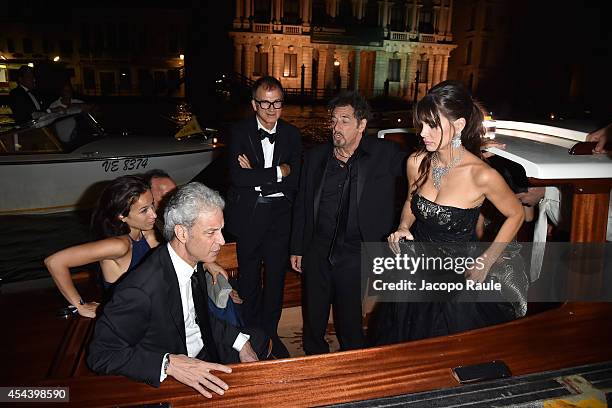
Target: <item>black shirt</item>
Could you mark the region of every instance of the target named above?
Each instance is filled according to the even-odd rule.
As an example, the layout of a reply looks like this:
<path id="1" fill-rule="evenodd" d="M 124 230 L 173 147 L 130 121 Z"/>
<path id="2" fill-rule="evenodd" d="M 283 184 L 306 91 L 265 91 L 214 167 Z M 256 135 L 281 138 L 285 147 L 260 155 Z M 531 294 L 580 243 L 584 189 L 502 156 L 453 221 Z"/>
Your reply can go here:
<path id="1" fill-rule="evenodd" d="M 359 250 L 361 239 L 357 220 L 356 199 L 357 170 L 357 152 L 345 163 L 337 159 L 333 153 L 328 161 L 324 177 L 318 214 L 316 234 L 318 242 L 321 248 L 329 248 L 336 232 L 340 213 L 342 209 L 348 208 L 348 218 L 344 233 L 344 246 Z M 348 196 L 343 196 L 344 184 L 349 178 L 350 185 L 346 191 Z"/>

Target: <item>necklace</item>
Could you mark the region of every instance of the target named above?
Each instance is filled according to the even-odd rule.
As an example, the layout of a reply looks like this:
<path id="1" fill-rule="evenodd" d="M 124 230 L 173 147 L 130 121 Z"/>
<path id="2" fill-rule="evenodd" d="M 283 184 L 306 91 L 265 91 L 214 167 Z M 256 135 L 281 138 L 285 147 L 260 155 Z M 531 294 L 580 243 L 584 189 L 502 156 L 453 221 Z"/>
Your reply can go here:
<path id="1" fill-rule="evenodd" d="M 440 189 L 441 183 L 442 178 L 448 174 L 453 168 L 457 166 L 461 160 L 465 149 L 461 148 L 458 156 L 457 156 L 450 162 L 448 166 L 444 167 L 439 165 L 440 159 L 439 161 L 438 152 L 434 152 L 432 159 L 432 176 L 434 187 L 438 190 Z"/>
<path id="2" fill-rule="evenodd" d="M 346 155 L 342 154 L 338 148 L 336 146 L 334 149 L 335 155 L 339 157 L 340 158 L 348 159 L 352 156 L 350 155 Z"/>

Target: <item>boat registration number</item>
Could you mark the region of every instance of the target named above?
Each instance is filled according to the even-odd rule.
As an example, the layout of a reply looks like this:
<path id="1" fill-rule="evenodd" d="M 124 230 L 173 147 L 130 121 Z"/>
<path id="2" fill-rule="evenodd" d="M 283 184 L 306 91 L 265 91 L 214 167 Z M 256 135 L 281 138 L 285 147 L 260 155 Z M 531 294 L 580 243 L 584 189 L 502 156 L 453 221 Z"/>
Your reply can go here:
<path id="1" fill-rule="evenodd" d="M 102 167 L 106 173 L 111 172 L 124 171 L 137 170 L 146 168 L 148 164 L 148 158 L 135 158 L 131 159 L 124 159 L 106 160 L 102 163 Z"/>

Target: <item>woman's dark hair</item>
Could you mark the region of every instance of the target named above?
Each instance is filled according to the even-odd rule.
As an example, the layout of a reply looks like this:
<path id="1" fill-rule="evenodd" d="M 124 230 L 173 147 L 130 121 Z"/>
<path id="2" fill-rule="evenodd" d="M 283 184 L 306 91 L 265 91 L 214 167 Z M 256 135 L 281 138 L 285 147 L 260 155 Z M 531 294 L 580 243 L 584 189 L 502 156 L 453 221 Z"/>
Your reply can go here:
<path id="1" fill-rule="evenodd" d="M 91 228 L 96 238 L 99 239 L 126 234 L 130 232 L 130 227 L 119 219 L 120 215 L 124 217 L 128 215 L 132 204 L 138 199 L 140 195 L 150 189 L 149 185 L 142 177 L 134 176 L 122 176 L 110 182 L 103 191 L 99 198 L 97 206 L 92 215 L 91 222 Z"/>
<path id="2" fill-rule="evenodd" d="M 482 138 L 486 132 L 483 122 L 484 118 L 483 109 L 479 103 L 475 101 L 461 82 L 448 80 L 440 83 L 430 89 L 427 94 L 417 103 L 413 113 L 414 124 L 420 134 L 424 123 L 433 128 L 441 128 L 440 114 L 451 122 L 463 117 L 467 123 L 461 133 L 461 141 L 464 148 L 478 157 L 482 157 L 481 152 Z M 416 192 L 426 180 L 430 170 L 433 153 L 426 150 L 425 146 L 421 146 L 416 154 L 426 154 L 419 166 L 418 176 L 410 194 Z M 440 144 L 444 135 L 441 134 Z"/>

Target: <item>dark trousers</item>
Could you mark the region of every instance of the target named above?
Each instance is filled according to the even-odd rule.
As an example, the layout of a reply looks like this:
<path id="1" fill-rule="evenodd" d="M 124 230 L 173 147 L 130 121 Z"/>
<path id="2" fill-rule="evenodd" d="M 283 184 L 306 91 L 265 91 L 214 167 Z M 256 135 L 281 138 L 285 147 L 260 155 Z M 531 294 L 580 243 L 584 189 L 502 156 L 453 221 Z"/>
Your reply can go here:
<path id="1" fill-rule="evenodd" d="M 278 324 L 281 316 L 282 308 L 285 274 L 288 267 L 291 212 L 291 203 L 285 198 L 279 198 L 267 203 L 257 202 L 245 233 L 238 237 L 236 241 L 237 256 L 239 267 L 238 290 L 239 294 L 244 301 L 242 306 L 243 316 L 246 326 L 262 327 L 267 334 L 273 338 L 277 336 Z M 261 266 L 263 261 L 265 270 L 262 291 Z"/>
<path id="2" fill-rule="evenodd" d="M 331 305 L 334 305 L 334 323 L 341 350 L 349 350 L 365 347 L 365 340 L 362 325 L 360 253 L 353 250 L 344 254 L 334 267 L 328 261 L 328 251 L 324 248 L 312 248 L 302 261 L 303 271 L 303 318 L 304 322 L 303 337 L 303 346 L 306 354 L 320 354 L 329 352 L 329 347 L 324 338 L 327 326 Z"/>
<path id="3" fill-rule="evenodd" d="M 251 328 L 243 327 L 239 331 L 250 336 L 249 342 L 260 360 L 267 360 L 269 357 L 269 346 L 270 338 L 263 330 L 256 328 Z M 240 363 L 240 359 L 239 352 L 235 351 L 231 346 L 224 345 L 217 343 L 217 352 L 218 352 L 221 364 L 235 364 Z M 211 361 L 204 347 L 196 357 L 197 358 L 204 361 Z"/>

